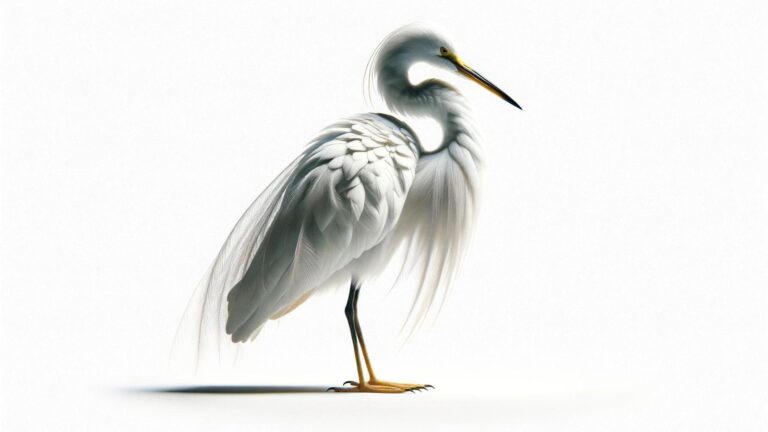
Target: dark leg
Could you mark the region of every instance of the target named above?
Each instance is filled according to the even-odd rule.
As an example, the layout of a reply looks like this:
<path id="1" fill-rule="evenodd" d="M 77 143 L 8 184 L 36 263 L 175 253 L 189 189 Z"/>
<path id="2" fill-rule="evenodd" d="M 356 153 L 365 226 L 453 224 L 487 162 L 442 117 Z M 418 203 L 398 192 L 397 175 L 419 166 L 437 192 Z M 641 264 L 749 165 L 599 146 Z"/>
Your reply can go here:
<path id="1" fill-rule="evenodd" d="M 359 284 L 353 279 L 351 283 L 347 303 L 345 309 L 345 314 L 350 330 L 353 345 L 358 376 L 358 382 L 349 381 L 344 384 L 351 383 L 356 387 L 342 388 L 331 387 L 332 390 L 339 392 L 369 392 L 392 393 L 400 393 L 406 390 L 401 388 L 370 383 L 366 383 L 363 372 L 360 357 L 358 346 L 358 341 L 357 328 L 359 328 L 357 321 L 356 301 L 359 290 Z"/>
<path id="2" fill-rule="evenodd" d="M 345 314 L 349 326 L 354 349 L 357 370 L 359 382 L 365 382 L 361 365 L 355 322 L 356 324 L 356 309 L 355 307 L 358 290 L 359 289 L 355 280 L 352 280 L 350 287 L 348 298 L 345 308 Z"/>
<path id="3" fill-rule="evenodd" d="M 356 284 L 355 289 L 355 294 L 353 300 L 353 315 L 355 331 L 360 342 L 362 352 L 366 365 L 369 375 L 370 381 L 375 383 L 377 380 L 371 364 L 359 322 L 358 315 L 357 306 L 359 295 L 360 286 Z"/>

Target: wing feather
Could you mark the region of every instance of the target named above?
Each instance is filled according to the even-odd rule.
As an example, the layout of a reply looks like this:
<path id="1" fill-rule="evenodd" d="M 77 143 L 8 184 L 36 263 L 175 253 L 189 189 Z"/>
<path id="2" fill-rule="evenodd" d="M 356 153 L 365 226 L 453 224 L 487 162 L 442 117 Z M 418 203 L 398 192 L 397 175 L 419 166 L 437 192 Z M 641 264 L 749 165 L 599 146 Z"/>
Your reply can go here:
<path id="1" fill-rule="evenodd" d="M 226 291 L 241 279 L 251 262 L 259 246 L 263 241 L 284 197 L 285 189 L 300 160 L 298 157 L 282 171 L 272 182 L 252 203 L 234 226 L 213 262 L 199 283 L 188 303 L 174 339 L 173 359 L 181 361 L 191 358 L 197 363 L 211 358 L 220 359 L 220 354 L 227 351 L 228 339 L 223 337 L 226 318 L 224 303 Z"/>
<path id="2" fill-rule="evenodd" d="M 321 132 L 249 208 L 232 231 L 189 304 L 179 334 L 191 335 L 199 359 L 209 352 L 220 355 L 231 343 L 253 339 L 268 319 L 286 314 L 328 281 L 335 280 L 337 272 L 382 241 L 395 226 L 415 172 L 416 151 L 411 137 L 403 133 L 389 120 L 371 113 L 343 120 Z M 393 164 L 394 156 L 402 159 Z"/>

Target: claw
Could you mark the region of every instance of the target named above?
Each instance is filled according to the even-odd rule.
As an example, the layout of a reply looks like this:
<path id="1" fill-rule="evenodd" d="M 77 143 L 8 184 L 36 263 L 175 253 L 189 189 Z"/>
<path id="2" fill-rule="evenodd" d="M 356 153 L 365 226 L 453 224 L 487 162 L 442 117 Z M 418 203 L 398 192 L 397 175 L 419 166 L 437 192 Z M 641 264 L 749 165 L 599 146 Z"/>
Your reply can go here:
<path id="1" fill-rule="evenodd" d="M 426 388 L 435 389 L 435 387 L 429 384 L 428 384 L 424 386 Z"/>
<path id="2" fill-rule="evenodd" d="M 343 383 L 343 385 L 351 385 L 356 386 L 360 385 L 358 383 L 354 381 L 348 380 Z"/>

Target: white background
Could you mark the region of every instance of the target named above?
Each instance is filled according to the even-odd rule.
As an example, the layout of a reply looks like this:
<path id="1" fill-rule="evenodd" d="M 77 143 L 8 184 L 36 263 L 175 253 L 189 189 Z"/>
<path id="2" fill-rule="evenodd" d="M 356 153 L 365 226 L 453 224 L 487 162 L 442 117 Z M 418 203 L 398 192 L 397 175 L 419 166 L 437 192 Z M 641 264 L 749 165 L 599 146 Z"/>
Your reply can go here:
<path id="1" fill-rule="evenodd" d="M 765 430 L 768 426 L 768 317 L 768 230 L 766 5 L 760 2 L 359 2 L 285 2 L 95 1 L 91 2 L 3 2 L 0 12 L 0 161 L 2 219 L 0 421 L 1 430 L 265 430 L 434 428 L 575 431 L 682 431 Z M 155 387 L 227 382 L 245 385 L 337 385 L 355 374 L 343 309 L 344 291 L 317 297 L 268 330 L 249 349 L 243 366 L 225 374 L 194 377 L 165 368 L 174 331 L 191 292 L 241 212 L 317 131 L 339 117 L 363 111 L 362 74 L 370 53 L 385 33 L 414 20 L 436 22 L 449 31 L 462 57 L 524 106 L 521 113 L 468 82 L 459 84 L 475 105 L 488 153 L 484 207 L 474 244 L 439 321 L 403 344 L 399 332 L 411 292 L 369 286 L 361 300 L 363 325 L 380 375 L 387 379 L 432 382 L 438 391 L 403 395 L 274 394 L 184 395 L 150 392 Z"/>

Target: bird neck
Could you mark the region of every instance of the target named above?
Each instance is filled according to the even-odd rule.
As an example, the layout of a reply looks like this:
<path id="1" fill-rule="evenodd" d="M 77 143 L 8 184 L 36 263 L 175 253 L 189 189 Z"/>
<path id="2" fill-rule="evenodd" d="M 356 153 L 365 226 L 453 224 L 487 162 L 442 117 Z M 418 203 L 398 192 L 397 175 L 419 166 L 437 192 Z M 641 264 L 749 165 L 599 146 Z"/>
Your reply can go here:
<path id="1" fill-rule="evenodd" d="M 472 113 L 468 101 L 457 89 L 442 81 L 435 79 L 427 80 L 417 85 L 411 84 L 407 77 L 407 69 L 384 68 L 378 72 L 378 87 L 385 102 L 391 111 L 412 117 L 429 117 L 435 120 L 440 126 L 443 132 L 442 142 L 433 150 L 426 150 L 419 142 L 419 150 L 422 155 L 439 153 L 449 150 L 452 145 L 460 146 L 468 150 L 477 169 L 481 163 L 482 151 L 479 135 L 475 126 Z"/>

